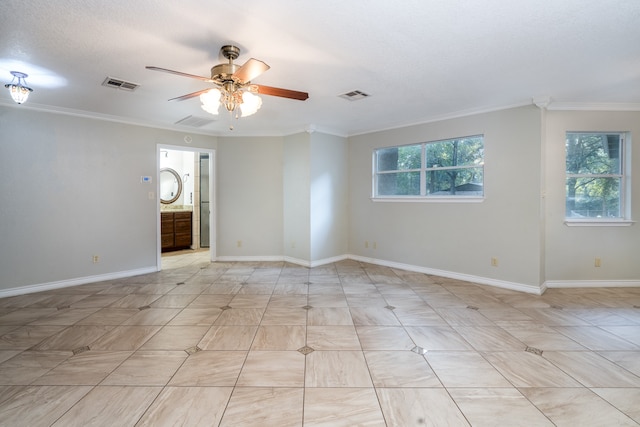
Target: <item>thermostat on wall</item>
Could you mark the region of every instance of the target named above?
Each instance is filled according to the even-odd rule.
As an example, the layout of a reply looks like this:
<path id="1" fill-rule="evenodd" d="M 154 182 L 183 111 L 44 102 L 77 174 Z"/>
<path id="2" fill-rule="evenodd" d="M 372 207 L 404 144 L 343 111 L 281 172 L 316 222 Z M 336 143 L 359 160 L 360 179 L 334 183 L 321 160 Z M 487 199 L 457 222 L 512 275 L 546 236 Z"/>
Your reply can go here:
<path id="1" fill-rule="evenodd" d="M 151 183 L 152 181 L 152 177 L 150 176 L 142 176 L 141 179 L 141 183 Z"/>

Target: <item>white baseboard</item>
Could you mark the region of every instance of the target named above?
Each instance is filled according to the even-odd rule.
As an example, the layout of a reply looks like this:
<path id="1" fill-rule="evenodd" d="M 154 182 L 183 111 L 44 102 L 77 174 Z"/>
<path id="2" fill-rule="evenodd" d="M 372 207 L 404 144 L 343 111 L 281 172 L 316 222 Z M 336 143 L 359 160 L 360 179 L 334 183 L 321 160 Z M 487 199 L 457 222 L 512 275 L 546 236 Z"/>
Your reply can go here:
<path id="1" fill-rule="evenodd" d="M 337 262 L 348 259 L 347 255 L 340 256 L 313 261 L 305 260 L 287 256 L 222 256 L 216 257 L 216 261 L 227 262 L 273 262 L 282 261 L 310 268 Z"/>
<path id="2" fill-rule="evenodd" d="M 560 288 L 599 288 L 622 287 L 640 287 L 640 280 L 552 280 L 544 282 L 541 286 L 530 285 L 442 270 L 355 255 L 351 254 L 338 256 L 314 261 L 309 261 L 286 256 L 222 256 L 216 257 L 215 261 L 226 262 L 272 262 L 283 261 L 309 268 L 320 266 L 349 259 L 372 264 L 443 277 L 538 295 L 542 295 L 547 289 Z M 139 269 L 96 275 L 45 283 L 5 289 L 0 289 L 0 298 L 45 291 L 103 281 L 113 280 L 157 272 L 158 268 L 154 266 Z"/>
<path id="3" fill-rule="evenodd" d="M 310 267 L 316 267 L 329 264 L 338 262 L 349 259 L 348 255 L 343 255 L 341 256 L 333 257 L 320 260 L 312 261 Z"/>
<path id="4" fill-rule="evenodd" d="M 310 268 L 350 259 L 362 262 L 416 272 L 471 282 L 481 284 L 533 294 L 540 295 L 544 292 L 544 288 L 536 286 L 504 281 L 500 280 L 429 268 L 400 263 L 350 254 L 314 261 L 309 261 L 286 256 L 282 257 L 238 257 L 228 256 L 215 258 L 218 261 L 283 261 Z"/>
<path id="5" fill-rule="evenodd" d="M 537 286 L 505 281 L 460 273 L 411 265 L 407 264 L 353 255 L 349 255 L 348 258 L 359 261 L 379 265 L 410 271 L 432 275 L 460 280 L 481 284 L 528 293 L 539 295 L 543 294 L 543 289 Z"/>
<path id="6" fill-rule="evenodd" d="M 545 287 L 550 289 L 555 288 L 601 288 L 624 287 L 640 287 L 640 280 L 553 280 L 544 282 Z"/>
<path id="7" fill-rule="evenodd" d="M 138 269 L 118 272 L 92 276 L 88 276 L 77 278 L 24 286 L 6 289 L 0 289 L 0 298 L 58 289 L 63 288 L 104 281 L 113 280 L 147 274 L 157 272 L 158 268 L 155 266 Z"/>
<path id="8" fill-rule="evenodd" d="M 284 260 L 282 256 L 217 256 L 214 261 L 225 262 L 276 262 Z"/>

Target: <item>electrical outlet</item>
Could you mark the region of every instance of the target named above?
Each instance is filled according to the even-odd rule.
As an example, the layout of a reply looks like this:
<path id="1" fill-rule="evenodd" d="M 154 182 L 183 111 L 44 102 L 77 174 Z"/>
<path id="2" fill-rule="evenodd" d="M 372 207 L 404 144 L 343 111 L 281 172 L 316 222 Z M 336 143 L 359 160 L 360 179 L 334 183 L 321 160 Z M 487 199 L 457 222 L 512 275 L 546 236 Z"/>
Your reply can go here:
<path id="1" fill-rule="evenodd" d="M 491 260 L 491 266 L 496 267 L 498 266 L 498 258 L 494 257 L 492 257 Z"/>
<path id="2" fill-rule="evenodd" d="M 377 249 L 377 242 L 374 241 L 373 244 L 373 249 Z"/>
<path id="3" fill-rule="evenodd" d="M 92 259 L 93 263 L 99 263 L 99 256 L 97 255 L 93 255 Z"/>
<path id="4" fill-rule="evenodd" d="M 364 242 L 364 247 L 367 248 L 369 248 L 369 242 L 367 241 Z"/>
<path id="5" fill-rule="evenodd" d="M 237 241 L 237 246 L 238 248 L 242 247 L 242 241 L 240 240 Z"/>
<path id="6" fill-rule="evenodd" d="M 596 257 L 594 262 L 594 266 L 597 267 L 601 267 L 601 258 L 597 257 Z"/>

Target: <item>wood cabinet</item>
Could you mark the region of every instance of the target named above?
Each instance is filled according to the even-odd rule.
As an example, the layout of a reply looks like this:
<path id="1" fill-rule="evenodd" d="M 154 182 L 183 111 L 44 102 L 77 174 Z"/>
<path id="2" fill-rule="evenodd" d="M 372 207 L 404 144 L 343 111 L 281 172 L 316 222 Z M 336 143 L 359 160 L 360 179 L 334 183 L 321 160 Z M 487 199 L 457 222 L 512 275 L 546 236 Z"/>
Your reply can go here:
<path id="1" fill-rule="evenodd" d="M 161 242 L 162 252 L 166 252 L 176 250 L 190 248 L 192 243 L 192 212 L 188 211 L 184 212 L 161 212 Z"/>

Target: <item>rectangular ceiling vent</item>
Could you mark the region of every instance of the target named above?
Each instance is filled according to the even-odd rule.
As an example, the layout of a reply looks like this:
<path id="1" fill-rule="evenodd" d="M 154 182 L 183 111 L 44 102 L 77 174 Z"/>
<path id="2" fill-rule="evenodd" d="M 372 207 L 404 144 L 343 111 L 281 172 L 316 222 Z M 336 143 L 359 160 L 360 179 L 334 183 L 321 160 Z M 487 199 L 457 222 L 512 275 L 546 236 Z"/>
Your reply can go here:
<path id="1" fill-rule="evenodd" d="M 134 83 L 115 78 L 111 77 L 108 77 L 103 81 L 102 86 L 129 91 L 133 91 L 139 87 L 139 84 Z"/>
<path id="2" fill-rule="evenodd" d="M 355 90 L 341 95 L 338 97 L 352 101 L 360 100 L 370 96 L 370 95 L 363 92 L 359 90 Z"/>
<path id="3" fill-rule="evenodd" d="M 198 117 L 190 115 L 174 123 L 185 126 L 198 127 L 202 127 L 214 122 L 215 120 L 210 118 Z"/>

